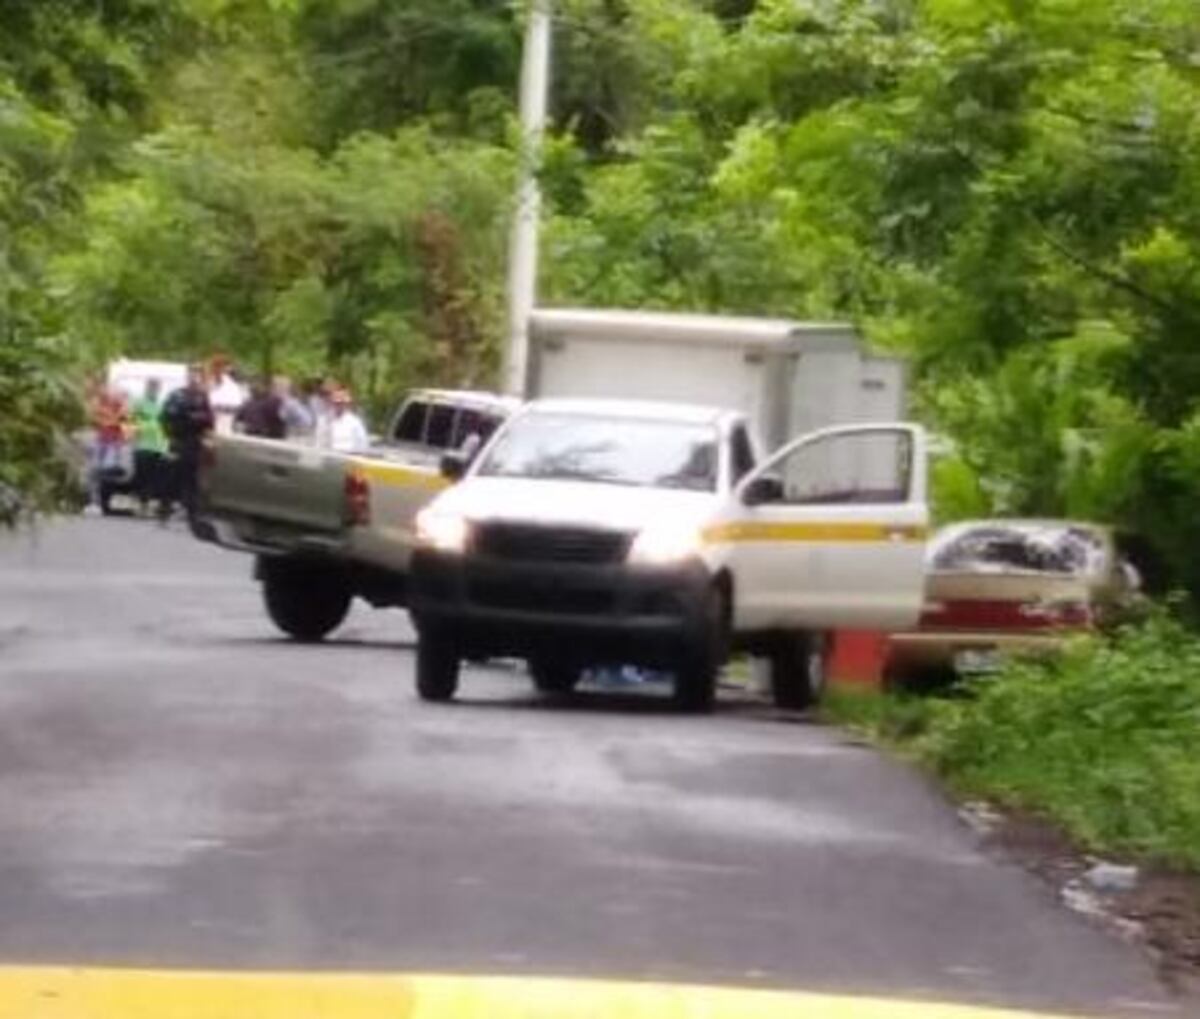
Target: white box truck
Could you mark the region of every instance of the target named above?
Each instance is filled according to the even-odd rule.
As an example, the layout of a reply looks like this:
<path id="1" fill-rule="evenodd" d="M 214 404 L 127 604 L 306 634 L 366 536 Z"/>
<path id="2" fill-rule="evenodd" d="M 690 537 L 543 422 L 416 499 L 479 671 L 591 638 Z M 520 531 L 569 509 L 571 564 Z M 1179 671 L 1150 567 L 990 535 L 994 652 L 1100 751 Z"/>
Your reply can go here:
<path id="1" fill-rule="evenodd" d="M 767 449 L 775 449 L 793 435 L 832 425 L 897 420 L 905 416 L 906 370 L 902 359 L 869 355 L 853 325 L 760 318 L 613 310 L 539 309 L 531 315 L 527 394 L 533 397 L 614 397 L 707 405 L 740 411 L 747 416 Z"/>

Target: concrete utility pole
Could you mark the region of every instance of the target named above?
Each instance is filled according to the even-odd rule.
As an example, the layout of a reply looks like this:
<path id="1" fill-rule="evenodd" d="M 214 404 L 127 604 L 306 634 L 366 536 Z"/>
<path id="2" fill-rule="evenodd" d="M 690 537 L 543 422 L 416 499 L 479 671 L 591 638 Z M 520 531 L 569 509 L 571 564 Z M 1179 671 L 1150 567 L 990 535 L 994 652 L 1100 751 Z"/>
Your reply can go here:
<path id="1" fill-rule="evenodd" d="M 510 243 L 508 272 L 509 336 L 504 374 L 504 390 L 513 395 L 524 395 L 527 374 L 530 314 L 536 303 L 537 285 L 539 222 L 541 198 L 537 175 L 546 120 L 549 85 L 551 34 L 550 0 L 529 0 L 520 85 L 520 113 L 522 137 L 515 210 Z"/>

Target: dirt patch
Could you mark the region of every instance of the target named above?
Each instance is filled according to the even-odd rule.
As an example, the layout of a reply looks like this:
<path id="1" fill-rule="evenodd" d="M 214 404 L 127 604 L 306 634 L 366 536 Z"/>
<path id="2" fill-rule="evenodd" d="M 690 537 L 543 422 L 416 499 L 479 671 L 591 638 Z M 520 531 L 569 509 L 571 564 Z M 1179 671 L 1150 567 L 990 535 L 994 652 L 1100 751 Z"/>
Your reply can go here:
<path id="1" fill-rule="evenodd" d="M 1138 942 L 1150 951 L 1164 979 L 1174 988 L 1185 993 L 1200 993 L 1200 874 L 1179 872 L 1136 861 L 1107 861 L 1136 865 L 1137 884 L 1130 890 L 1103 889 L 1089 882 L 1088 875 L 1099 861 L 1097 857 L 1082 850 L 1060 829 L 1043 819 L 1032 815 L 972 804 L 964 808 L 964 818 L 983 835 L 985 845 L 1013 860 L 1054 887 L 1064 903 L 1097 919 L 1121 936 Z"/>
<path id="2" fill-rule="evenodd" d="M 1200 985 L 1200 876 L 1163 870 L 1143 873 L 1137 889 L 1117 896 L 1115 905 L 1121 915 L 1141 925 L 1148 945 L 1156 952 L 1169 977 L 1191 984 L 1193 990 Z"/>

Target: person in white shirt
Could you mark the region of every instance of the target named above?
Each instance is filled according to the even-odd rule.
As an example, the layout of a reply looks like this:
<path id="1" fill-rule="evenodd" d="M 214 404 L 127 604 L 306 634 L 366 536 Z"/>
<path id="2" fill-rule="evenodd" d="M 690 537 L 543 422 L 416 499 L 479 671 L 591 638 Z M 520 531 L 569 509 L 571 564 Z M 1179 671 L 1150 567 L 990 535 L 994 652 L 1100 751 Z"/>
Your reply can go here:
<path id="1" fill-rule="evenodd" d="M 215 358 L 212 363 L 210 384 L 208 397 L 215 416 L 215 429 L 218 434 L 232 434 L 235 415 L 249 396 L 246 389 L 230 373 L 227 362 L 220 358 Z"/>
<path id="2" fill-rule="evenodd" d="M 319 447 L 329 447 L 329 426 L 332 419 L 332 408 L 329 394 L 337 387 L 327 380 L 321 379 L 310 379 L 304 386 L 303 399 L 313 421 L 312 441 Z"/>
<path id="3" fill-rule="evenodd" d="M 351 394 L 346 389 L 336 389 L 332 395 L 332 416 L 328 428 L 328 444 L 331 449 L 341 452 L 354 453 L 365 452 L 369 446 L 369 435 L 362 419 L 352 408 Z"/>

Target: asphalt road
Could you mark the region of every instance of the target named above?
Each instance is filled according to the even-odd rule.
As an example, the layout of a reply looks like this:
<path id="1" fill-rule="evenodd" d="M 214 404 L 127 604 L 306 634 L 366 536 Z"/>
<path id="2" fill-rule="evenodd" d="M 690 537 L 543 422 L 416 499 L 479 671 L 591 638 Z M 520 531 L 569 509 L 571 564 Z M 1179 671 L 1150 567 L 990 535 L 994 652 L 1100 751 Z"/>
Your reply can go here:
<path id="1" fill-rule="evenodd" d="M 276 969 L 349 969 L 608 976 L 847 992 L 1108 1014 L 1186 1014 L 1163 991 L 1141 954 L 1060 907 L 1050 891 L 1016 868 L 987 854 L 940 796 L 912 772 L 831 729 L 734 699 L 709 718 L 674 716 L 652 697 L 591 690 L 568 702 L 541 700 L 517 671 L 472 669 L 455 706 L 423 705 L 412 692 L 412 637 L 405 615 L 357 608 L 336 642 L 320 647 L 299 647 L 278 639 L 261 612 L 248 560 L 141 521 L 88 519 L 49 525 L 33 536 L 0 538 L 0 962 Z"/>

